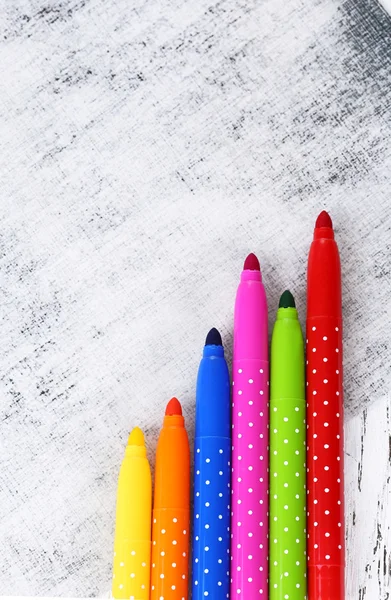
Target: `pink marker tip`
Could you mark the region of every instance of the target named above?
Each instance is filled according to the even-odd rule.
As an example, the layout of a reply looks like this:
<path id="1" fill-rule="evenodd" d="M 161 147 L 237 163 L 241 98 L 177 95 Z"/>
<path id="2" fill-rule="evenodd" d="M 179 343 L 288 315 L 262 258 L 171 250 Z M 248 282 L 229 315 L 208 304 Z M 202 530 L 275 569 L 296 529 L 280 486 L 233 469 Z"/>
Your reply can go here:
<path id="1" fill-rule="evenodd" d="M 246 270 L 260 271 L 260 264 L 258 259 L 255 254 L 251 253 L 250 253 L 245 260 L 243 269 Z"/>

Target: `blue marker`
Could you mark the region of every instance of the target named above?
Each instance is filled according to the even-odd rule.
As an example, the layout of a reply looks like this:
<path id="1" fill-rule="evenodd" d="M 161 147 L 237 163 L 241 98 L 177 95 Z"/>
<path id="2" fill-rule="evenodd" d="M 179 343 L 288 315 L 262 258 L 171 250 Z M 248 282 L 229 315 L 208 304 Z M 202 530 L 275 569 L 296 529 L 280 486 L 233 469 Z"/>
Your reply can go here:
<path id="1" fill-rule="evenodd" d="M 193 567 L 192 600 L 226 600 L 229 596 L 230 581 L 229 577 L 230 565 L 230 496 L 231 468 L 231 416 L 229 372 L 225 358 L 220 333 L 214 328 L 208 333 L 198 373 L 196 399 L 195 451 L 195 469 L 193 531 Z"/>

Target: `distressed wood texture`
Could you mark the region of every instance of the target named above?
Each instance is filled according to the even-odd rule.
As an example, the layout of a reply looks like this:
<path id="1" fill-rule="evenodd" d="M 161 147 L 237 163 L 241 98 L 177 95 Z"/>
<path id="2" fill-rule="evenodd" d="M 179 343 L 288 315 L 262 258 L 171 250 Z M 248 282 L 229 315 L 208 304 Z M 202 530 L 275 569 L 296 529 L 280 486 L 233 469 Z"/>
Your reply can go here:
<path id="1" fill-rule="evenodd" d="M 205 336 L 211 326 L 219 327 L 230 360 L 234 297 L 244 258 L 251 250 L 259 255 L 268 298 L 270 332 L 282 291 L 288 287 L 294 292 L 302 325 L 305 320 L 307 255 L 315 219 L 322 208 L 331 212 L 341 254 L 343 278 L 345 404 L 347 447 L 348 600 L 386 600 L 389 586 L 388 438 L 385 394 L 390 393 L 390 315 L 391 20 L 375 0 L 2 0 L 0 14 L 0 524 L 0 594 L 98 598 L 110 589 L 117 477 L 129 430 L 136 424 L 144 429 L 152 467 L 164 406 L 173 394 L 181 399 L 191 441 L 193 437 L 196 373 Z"/>
<path id="2" fill-rule="evenodd" d="M 347 600 L 388 600 L 391 596 L 391 407 L 390 395 L 367 408 L 360 415 L 349 420 L 345 426 L 345 480 L 347 563 L 346 582 Z"/>

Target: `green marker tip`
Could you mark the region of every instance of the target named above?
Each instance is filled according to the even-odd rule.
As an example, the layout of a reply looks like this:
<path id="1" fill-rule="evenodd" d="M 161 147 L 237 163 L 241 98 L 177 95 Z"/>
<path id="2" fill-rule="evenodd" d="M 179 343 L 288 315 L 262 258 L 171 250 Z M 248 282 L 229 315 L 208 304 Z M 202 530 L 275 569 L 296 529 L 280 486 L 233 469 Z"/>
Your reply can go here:
<path id="1" fill-rule="evenodd" d="M 279 302 L 279 308 L 295 308 L 295 302 L 294 298 L 292 294 L 289 290 L 285 290 L 281 296 Z"/>

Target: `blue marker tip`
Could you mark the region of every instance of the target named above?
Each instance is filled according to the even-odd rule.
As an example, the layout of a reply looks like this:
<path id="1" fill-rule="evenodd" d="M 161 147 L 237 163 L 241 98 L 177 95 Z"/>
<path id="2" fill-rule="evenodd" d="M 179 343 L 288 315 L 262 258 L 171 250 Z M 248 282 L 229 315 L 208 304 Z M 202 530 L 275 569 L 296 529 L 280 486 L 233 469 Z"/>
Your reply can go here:
<path id="1" fill-rule="evenodd" d="M 219 332 L 216 328 L 212 328 L 209 332 L 206 338 L 205 345 L 206 346 L 211 345 L 222 346 L 222 340 L 221 336 Z"/>

